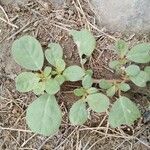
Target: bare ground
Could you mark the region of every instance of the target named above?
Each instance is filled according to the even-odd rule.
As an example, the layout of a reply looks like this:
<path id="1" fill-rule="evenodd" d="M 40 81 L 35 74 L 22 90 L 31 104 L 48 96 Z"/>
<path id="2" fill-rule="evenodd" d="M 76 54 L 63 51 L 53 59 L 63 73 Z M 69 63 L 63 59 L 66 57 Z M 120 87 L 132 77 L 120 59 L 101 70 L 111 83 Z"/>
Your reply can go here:
<path id="1" fill-rule="evenodd" d="M 68 118 L 68 112 L 73 102 L 78 99 L 73 95 L 72 90 L 76 87 L 80 86 L 80 83 L 73 84 L 69 83 L 65 84 L 57 95 L 58 101 L 63 112 L 63 121 L 59 133 L 52 137 L 45 137 L 32 133 L 28 128 L 25 121 L 25 115 L 27 106 L 35 99 L 35 95 L 32 93 L 20 93 L 16 91 L 15 86 L 14 79 L 23 69 L 12 60 L 11 53 L 11 45 L 14 40 L 19 37 L 26 34 L 36 37 L 41 43 L 44 49 L 49 42 L 59 42 L 64 49 L 64 57 L 68 66 L 74 64 L 79 64 L 79 59 L 76 47 L 68 33 L 69 29 L 79 29 L 87 27 L 92 31 L 97 41 L 97 46 L 92 56 L 87 62 L 86 67 L 94 69 L 94 78 L 98 79 L 103 78 L 112 79 L 116 77 L 108 67 L 108 62 L 116 57 L 112 52 L 114 43 L 116 38 L 122 38 L 129 43 L 130 46 L 142 41 L 150 42 L 150 35 L 123 35 L 120 33 L 110 33 L 104 28 L 98 28 L 94 13 L 91 9 L 90 5 L 87 0 L 67 1 L 65 5 L 55 9 L 49 2 L 45 0 L 44 3 L 40 3 L 35 0 L 23 6 L 13 6 L 11 5 L 0 7 L 0 18 L 5 19 L 5 21 L 1 19 L 0 22 L 0 96 L 0 149 L 5 150 L 54 150 L 114 150 L 148 150 L 150 147 L 150 130 L 149 132 L 150 125 L 142 123 L 142 118 L 137 121 L 134 126 L 129 127 L 125 126 L 115 129 L 110 128 L 107 122 L 107 113 L 102 113 L 100 114 L 91 112 L 91 117 L 85 125 L 77 127 L 70 125 Z M 149 95 L 142 89 L 135 89 L 133 86 L 133 91 L 129 95 L 137 104 L 143 113 L 146 109 L 149 97 Z"/>

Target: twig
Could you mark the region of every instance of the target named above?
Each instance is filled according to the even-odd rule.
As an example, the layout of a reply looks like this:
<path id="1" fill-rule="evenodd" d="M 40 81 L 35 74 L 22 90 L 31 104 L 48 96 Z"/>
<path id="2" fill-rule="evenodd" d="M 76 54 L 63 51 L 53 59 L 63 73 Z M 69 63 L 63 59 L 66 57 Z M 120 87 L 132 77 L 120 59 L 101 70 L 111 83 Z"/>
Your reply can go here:
<path id="1" fill-rule="evenodd" d="M 0 8 L 3 12 L 7 20 L 5 20 L 5 19 L 0 17 L 0 20 L 13 27 L 18 29 L 19 27 L 18 26 L 11 23 L 6 12 L 5 12 L 4 8 L 0 5 Z"/>
<path id="2" fill-rule="evenodd" d="M 0 125 L 0 129 L 3 130 L 16 131 L 25 132 L 32 133 L 32 131 L 28 130 L 21 129 L 9 128 L 1 127 Z"/>
<path id="3" fill-rule="evenodd" d="M 87 150 L 91 150 L 93 146 L 94 146 L 99 142 L 107 138 L 109 136 L 104 136 L 106 137 L 101 138 L 92 144 Z"/>
<path id="4" fill-rule="evenodd" d="M 148 145 L 147 144 L 136 137 L 135 139 L 139 141 L 140 143 L 144 145 L 148 148 L 150 149 L 150 146 Z"/>
<path id="5" fill-rule="evenodd" d="M 52 139 L 52 136 L 51 136 L 47 138 L 41 145 L 37 150 L 41 150 L 42 148 L 51 137 Z"/>
<path id="6" fill-rule="evenodd" d="M 11 23 L 0 17 L 0 20 L 8 24 L 9 25 L 18 29 L 19 27 Z"/>
<path id="7" fill-rule="evenodd" d="M 16 32 L 6 39 L 7 40 L 9 40 L 18 34 L 22 31 L 29 25 L 35 21 L 36 20 L 32 20 L 32 21 L 27 23 L 26 25 L 21 28 Z"/>
<path id="8" fill-rule="evenodd" d="M 116 38 L 104 32 L 99 29 L 97 28 L 99 27 L 97 27 L 89 22 L 88 22 L 91 27 L 104 35 L 109 38 L 114 40 L 114 41 L 118 40 Z M 96 11 L 95 13 L 94 9 L 91 4 L 89 0 L 87 0 L 87 1 L 92 12 L 96 15 Z"/>
<path id="9" fill-rule="evenodd" d="M 77 127 L 70 133 L 71 134 L 67 136 L 69 137 L 65 138 L 65 140 L 60 143 L 54 150 L 58 150 L 61 145 L 65 143 L 68 138 L 75 132 L 78 127 Z"/>
<path id="10" fill-rule="evenodd" d="M 21 146 L 22 147 L 24 147 L 32 138 L 36 136 L 36 134 L 34 134 L 24 142 Z"/>
<path id="11" fill-rule="evenodd" d="M 67 28 L 62 26 L 55 23 L 56 24 L 52 23 L 50 24 L 54 26 L 55 26 L 68 32 L 70 32 L 70 29 Z"/>
<path id="12" fill-rule="evenodd" d="M 114 79 L 112 80 L 106 80 L 111 83 L 117 82 L 118 83 L 120 83 L 124 81 L 120 79 Z M 100 81 L 100 79 L 93 79 L 93 83 L 99 83 Z"/>
<path id="13" fill-rule="evenodd" d="M 110 37 L 108 38 L 115 40 L 113 41 L 117 41 L 118 40 L 114 37 L 110 35 L 109 35 L 101 30 L 99 29 L 97 29 L 99 28 L 95 26 L 89 22 L 89 24 L 92 28 L 96 30 L 107 37 Z"/>
<path id="14" fill-rule="evenodd" d="M 89 22 L 84 12 L 80 2 L 81 1 L 77 0 L 77 2 L 79 6 L 79 10 L 80 12 L 83 16 L 83 17 L 87 23 L 87 26 L 90 31 L 90 29 Z"/>
<path id="15" fill-rule="evenodd" d="M 37 0 L 35 1 L 41 5 L 41 6 L 47 10 L 48 10 L 48 5 L 45 1 L 44 3 L 43 0 Z"/>
<path id="16" fill-rule="evenodd" d="M 107 136 L 112 137 L 118 138 L 129 139 L 134 139 L 134 137 L 132 136 L 127 136 L 114 134 L 108 134 L 107 132 Z M 92 130 L 90 131 L 95 132 L 105 136 L 106 134 L 103 132 L 96 130 L 98 129 L 88 128 L 82 128 L 78 130 L 82 131 L 87 130 Z"/>
<path id="17" fill-rule="evenodd" d="M 3 12 L 8 22 L 9 22 L 9 19 L 7 14 L 2 6 L 0 4 L 0 8 Z"/>

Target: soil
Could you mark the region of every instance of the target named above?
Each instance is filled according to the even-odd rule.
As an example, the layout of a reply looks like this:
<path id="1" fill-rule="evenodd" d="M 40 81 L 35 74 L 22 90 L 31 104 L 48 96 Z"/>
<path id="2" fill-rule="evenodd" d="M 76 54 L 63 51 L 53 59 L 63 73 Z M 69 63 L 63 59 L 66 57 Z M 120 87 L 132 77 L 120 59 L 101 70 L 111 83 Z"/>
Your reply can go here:
<path id="1" fill-rule="evenodd" d="M 42 45 L 44 50 L 45 50 L 49 42 L 56 42 L 60 43 L 64 50 L 64 58 L 68 66 L 71 65 L 76 64 L 80 65 L 77 49 L 68 33 L 69 29 L 79 29 L 89 27 L 96 38 L 97 42 L 96 48 L 92 56 L 88 60 L 86 64 L 86 68 L 91 68 L 94 72 L 94 78 L 99 79 L 103 78 L 110 79 L 118 78 L 108 66 L 108 62 L 116 57 L 113 53 L 115 38 L 121 38 L 128 42 L 130 46 L 143 41 L 148 42 L 150 41 L 150 35 L 141 35 L 129 34 L 123 35 L 120 33 L 109 32 L 105 29 L 99 29 L 97 26 L 97 22 L 87 0 L 74 1 L 68 0 L 65 5 L 56 8 L 49 2 L 45 0 L 42 6 L 37 0 L 29 1 L 26 5 L 7 5 L 0 7 L 0 18 L 4 18 L 6 22 L 0 20 L 0 149 L 5 150 L 76 150 L 148 150 L 150 147 L 150 124 L 143 123 L 142 118 L 135 122 L 135 125 L 131 126 L 123 126 L 114 130 L 107 124 L 107 113 L 102 113 L 100 114 L 91 112 L 91 117 L 85 125 L 77 127 L 70 124 L 68 118 L 68 113 L 71 106 L 77 99 L 73 94 L 72 90 L 81 85 L 80 82 L 74 84 L 69 82 L 63 85 L 60 92 L 57 94 L 57 98 L 63 112 L 63 120 L 58 134 L 57 134 L 52 137 L 45 137 L 32 133 L 27 126 L 25 119 L 26 108 L 36 97 L 32 92 L 26 93 L 20 93 L 16 91 L 14 79 L 23 69 L 13 61 L 11 54 L 11 46 L 13 41 L 23 35 L 27 34 L 36 37 Z M 149 98 L 149 89 L 136 89 L 133 85 L 133 91 L 127 95 L 138 105 L 142 112 L 142 114 L 146 111 Z"/>

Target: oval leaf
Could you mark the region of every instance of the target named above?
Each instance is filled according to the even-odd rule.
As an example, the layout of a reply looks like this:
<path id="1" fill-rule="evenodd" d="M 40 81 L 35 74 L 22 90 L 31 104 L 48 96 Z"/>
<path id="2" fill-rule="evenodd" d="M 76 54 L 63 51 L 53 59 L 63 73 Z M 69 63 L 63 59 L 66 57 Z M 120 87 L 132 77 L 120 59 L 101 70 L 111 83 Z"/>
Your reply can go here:
<path id="1" fill-rule="evenodd" d="M 46 82 L 45 89 L 47 93 L 52 95 L 57 93 L 60 89 L 60 86 L 58 82 L 54 79 L 48 79 Z"/>
<path id="2" fill-rule="evenodd" d="M 89 69 L 85 71 L 85 74 L 88 75 L 92 76 L 93 75 L 93 71 L 90 69 Z"/>
<path id="3" fill-rule="evenodd" d="M 74 92 L 75 95 L 81 97 L 79 96 L 83 96 L 86 92 L 86 91 L 82 86 L 81 88 L 75 89 Z"/>
<path id="4" fill-rule="evenodd" d="M 36 39 L 30 36 L 24 36 L 20 38 L 16 40 L 15 40 L 12 46 L 12 54 L 14 59 L 18 64 L 27 69 L 36 71 L 41 69 L 43 65 L 44 59 L 44 57 L 41 45 L 40 44 Z"/>
<path id="5" fill-rule="evenodd" d="M 148 81 L 150 81 L 150 66 L 146 66 L 144 69 L 144 72 L 146 72 L 148 76 Z"/>
<path id="6" fill-rule="evenodd" d="M 62 75 L 57 75 L 54 79 L 60 84 L 58 85 L 62 85 L 65 81 L 65 77 Z"/>
<path id="7" fill-rule="evenodd" d="M 86 89 L 90 88 L 92 86 L 93 82 L 93 80 L 91 76 L 89 75 L 88 75 L 84 76 L 84 78 L 82 80 L 82 86 Z"/>
<path id="8" fill-rule="evenodd" d="M 60 59 L 56 59 L 55 63 L 56 63 L 55 67 L 56 67 L 58 73 L 62 73 L 62 70 L 63 72 L 66 66 L 66 64 L 63 59 L 59 58 Z"/>
<path id="9" fill-rule="evenodd" d="M 39 95 L 44 94 L 45 86 L 45 82 L 38 82 L 36 86 L 35 86 L 33 90 L 34 94 Z"/>
<path id="10" fill-rule="evenodd" d="M 74 125 L 81 125 L 85 123 L 87 121 L 88 117 L 88 113 L 86 109 L 86 104 L 87 103 L 83 102 L 83 100 L 78 100 L 78 101 L 74 103 L 70 110 L 69 115 L 70 122 Z"/>
<path id="11" fill-rule="evenodd" d="M 98 112 L 104 112 L 108 109 L 109 105 L 109 98 L 103 94 L 101 93 L 95 93 L 97 94 L 92 94 L 87 97 L 86 101 L 88 102 L 89 106 L 93 111 Z"/>
<path id="12" fill-rule="evenodd" d="M 130 88 L 129 84 L 125 83 L 121 83 L 119 86 L 119 88 L 121 91 L 128 92 L 126 91 L 130 90 Z"/>
<path id="13" fill-rule="evenodd" d="M 45 136 L 49 136 L 55 134 L 59 129 L 61 123 L 62 115 L 61 111 L 58 104 L 57 103 L 55 97 L 52 95 L 44 94 L 37 99 L 31 103 L 27 109 L 27 112 L 26 117 L 27 123 L 29 127 L 33 132 L 44 135 Z"/>
<path id="14" fill-rule="evenodd" d="M 114 85 L 108 81 L 104 79 L 101 79 L 99 83 L 99 87 L 103 89 L 108 89 Z"/>
<path id="15" fill-rule="evenodd" d="M 140 69 L 139 66 L 135 65 L 131 65 L 129 66 L 125 69 L 125 73 L 126 72 L 128 76 L 135 76 L 140 73 Z"/>
<path id="16" fill-rule="evenodd" d="M 70 33 L 73 37 L 74 42 L 75 42 L 78 47 L 79 55 L 82 56 L 84 54 L 89 57 L 90 55 L 91 57 L 91 55 L 94 50 L 96 46 L 96 41 L 94 37 L 91 32 L 86 29 L 82 29 L 81 31 L 71 30 Z"/>
<path id="17" fill-rule="evenodd" d="M 45 66 L 44 72 L 44 76 L 47 77 L 49 76 L 52 70 L 52 68 L 47 66 L 46 68 Z"/>
<path id="18" fill-rule="evenodd" d="M 118 40 L 115 45 L 116 49 L 118 55 L 122 58 L 125 56 L 128 51 L 128 47 L 126 42 L 123 40 Z"/>
<path id="19" fill-rule="evenodd" d="M 141 43 L 143 44 L 139 44 L 135 46 L 129 51 L 127 55 L 127 59 L 128 59 L 134 62 L 139 63 L 146 63 L 150 62 L 150 44 L 148 43 Z"/>
<path id="20" fill-rule="evenodd" d="M 84 75 L 85 75 L 84 71 L 81 67 L 74 65 L 75 66 L 71 66 L 67 68 L 66 68 L 63 74 L 66 78 L 68 81 L 76 81 L 81 80 Z"/>
<path id="21" fill-rule="evenodd" d="M 98 89 L 93 87 L 90 88 L 86 90 L 88 91 L 85 91 L 89 94 L 93 94 L 98 92 Z"/>
<path id="22" fill-rule="evenodd" d="M 109 65 L 110 68 L 115 70 L 120 67 L 120 62 L 117 60 L 113 60 L 115 61 L 111 61 L 110 60 Z"/>
<path id="23" fill-rule="evenodd" d="M 51 43 L 47 46 L 50 48 L 45 51 L 45 56 L 47 60 L 51 65 L 56 66 L 56 59 L 59 59 L 63 57 L 63 50 L 59 44 L 57 43 Z"/>
<path id="24" fill-rule="evenodd" d="M 34 88 L 37 84 L 40 79 L 36 74 L 29 72 L 23 72 L 17 76 L 15 80 L 16 84 L 16 89 L 21 92 L 28 92 L 34 89 Z"/>
<path id="25" fill-rule="evenodd" d="M 112 97 L 115 95 L 116 91 L 117 91 L 116 86 L 113 86 L 106 91 L 107 96 Z"/>
<path id="26" fill-rule="evenodd" d="M 140 117 L 140 113 L 138 109 L 134 103 L 129 99 L 126 97 L 123 96 L 119 98 L 113 105 L 111 109 L 109 114 L 109 118 L 108 120 L 112 128 L 113 127 L 118 127 L 125 124 L 126 125 L 132 125 L 136 119 L 138 119 Z"/>
<path id="27" fill-rule="evenodd" d="M 147 73 L 143 71 L 140 71 L 140 73 L 138 75 L 131 77 L 130 78 L 131 81 L 136 85 L 140 87 L 145 87 L 146 85 L 147 80 L 148 82 L 149 77 Z"/>

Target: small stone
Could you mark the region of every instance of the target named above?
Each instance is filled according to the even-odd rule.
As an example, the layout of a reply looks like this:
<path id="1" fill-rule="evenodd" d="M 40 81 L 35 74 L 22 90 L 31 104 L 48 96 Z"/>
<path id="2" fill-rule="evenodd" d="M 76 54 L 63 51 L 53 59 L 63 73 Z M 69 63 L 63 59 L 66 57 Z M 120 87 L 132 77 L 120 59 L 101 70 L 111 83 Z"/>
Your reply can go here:
<path id="1" fill-rule="evenodd" d="M 150 122 L 150 110 L 146 111 L 143 115 L 143 121 L 145 124 Z"/>
<path id="2" fill-rule="evenodd" d="M 101 26 L 105 26 L 108 30 L 112 31 L 136 33 L 148 33 L 150 30 L 150 12 L 149 14 L 150 8 L 150 0 L 123 0 L 125 1 L 117 0 L 91 0 L 92 3 L 98 19 Z"/>

